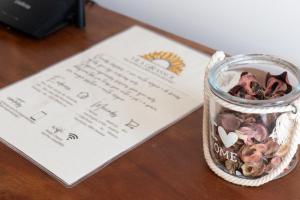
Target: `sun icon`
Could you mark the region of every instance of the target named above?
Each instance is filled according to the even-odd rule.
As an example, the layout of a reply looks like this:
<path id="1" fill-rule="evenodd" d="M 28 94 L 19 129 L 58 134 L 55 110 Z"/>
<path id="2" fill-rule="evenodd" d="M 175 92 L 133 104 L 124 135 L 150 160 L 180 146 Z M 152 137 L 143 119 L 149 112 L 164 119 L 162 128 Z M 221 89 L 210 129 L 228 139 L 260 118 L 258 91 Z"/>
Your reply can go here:
<path id="1" fill-rule="evenodd" d="M 183 68 L 185 65 L 182 59 L 174 53 L 170 52 L 158 51 L 160 52 L 154 52 L 143 55 L 142 56 L 143 58 L 147 60 L 155 63 L 165 67 L 168 70 L 178 75 L 182 72 Z"/>

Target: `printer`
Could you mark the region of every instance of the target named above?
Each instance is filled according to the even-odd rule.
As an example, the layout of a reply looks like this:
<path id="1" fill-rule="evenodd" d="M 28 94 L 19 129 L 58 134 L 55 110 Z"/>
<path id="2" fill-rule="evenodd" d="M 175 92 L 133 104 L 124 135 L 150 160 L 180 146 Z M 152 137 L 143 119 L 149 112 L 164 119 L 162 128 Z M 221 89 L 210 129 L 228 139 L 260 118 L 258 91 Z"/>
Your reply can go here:
<path id="1" fill-rule="evenodd" d="M 73 23 L 77 24 L 80 28 L 85 26 L 84 0 L 0 0 L 0 23 L 29 35 L 36 38 L 40 38 L 44 37 L 53 32 L 63 27 L 68 24 Z"/>

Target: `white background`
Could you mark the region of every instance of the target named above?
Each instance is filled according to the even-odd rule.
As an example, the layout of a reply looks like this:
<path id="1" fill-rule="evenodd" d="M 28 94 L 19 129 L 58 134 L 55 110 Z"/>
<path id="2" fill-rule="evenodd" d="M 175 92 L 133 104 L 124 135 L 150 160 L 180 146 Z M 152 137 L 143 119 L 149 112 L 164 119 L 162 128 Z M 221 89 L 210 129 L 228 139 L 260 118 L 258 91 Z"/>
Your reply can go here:
<path id="1" fill-rule="evenodd" d="M 95 0 L 102 6 L 116 11 L 140 20 L 165 30 L 213 48 L 223 50 L 231 54 L 254 53 L 265 53 L 277 55 L 297 64 L 300 65 L 300 1 L 296 0 L 227 0 L 225 1 L 215 0 L 124 0 Z"/>

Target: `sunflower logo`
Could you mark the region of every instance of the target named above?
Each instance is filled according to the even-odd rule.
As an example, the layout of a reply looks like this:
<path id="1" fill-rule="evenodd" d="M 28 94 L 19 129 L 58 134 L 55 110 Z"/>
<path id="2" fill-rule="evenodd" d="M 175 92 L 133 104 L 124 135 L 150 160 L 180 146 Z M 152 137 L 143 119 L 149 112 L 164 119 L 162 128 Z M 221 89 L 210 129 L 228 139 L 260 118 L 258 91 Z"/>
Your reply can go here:
<path id="1" fill-rule="evenodd" d="M 141 57 L 151 62 L 153 62 L 160 65 L 165 67 L 168 71 L 172 72 L 178 75 L 180 74 L 185 66 L 185 65 L 182 59 L 174 53 L 170 52 L 158 51 L 160 52 L 154 52 L 143 55 Z"/>

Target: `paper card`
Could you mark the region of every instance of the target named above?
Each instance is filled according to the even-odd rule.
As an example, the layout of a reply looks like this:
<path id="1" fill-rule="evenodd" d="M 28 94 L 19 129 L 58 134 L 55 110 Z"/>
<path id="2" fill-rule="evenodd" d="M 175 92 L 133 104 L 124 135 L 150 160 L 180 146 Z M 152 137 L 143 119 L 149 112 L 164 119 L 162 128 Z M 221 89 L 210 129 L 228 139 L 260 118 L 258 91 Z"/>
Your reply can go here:
<path id="1" fill-rule="evenodd" d="M 0 136 L 3 142 L 12 147 L 35 164 L 68 186 L 72 186 L 91 173 L 107 164 L 120 155 L 136 146 L 202 105 L 204 69 L 209 60 L 208 56 L 147 30 L 135 26 L 104 41 L 83 52 L 50 67 L 45 70 L 26 79 L 4 88 L 0 92 Z"/>

